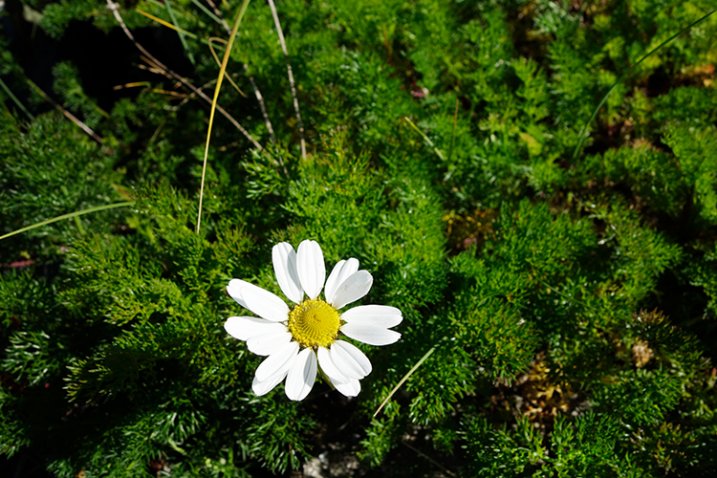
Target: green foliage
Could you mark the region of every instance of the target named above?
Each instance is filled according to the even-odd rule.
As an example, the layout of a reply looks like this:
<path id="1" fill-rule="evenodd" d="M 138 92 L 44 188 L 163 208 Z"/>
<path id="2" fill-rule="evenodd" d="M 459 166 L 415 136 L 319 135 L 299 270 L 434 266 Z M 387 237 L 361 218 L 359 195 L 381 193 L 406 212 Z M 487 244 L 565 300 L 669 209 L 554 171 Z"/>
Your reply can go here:
<path id="1" fill-rule="evenodd" d="M 671 155 L 666 153 L 647 143 L 636 143 L 632 147 L 608 150 L 602 157 L 590 158 L 590 161 L 595 163 L 595 169 L 590 171 L 590 180 L 598 178 L 617 187 L 622 186 L 628 187 L 638 200 L 643 200 L 658 212 L 662 212 L 674 217 L 681 213 L 689 193 L 682 180 L 682 173 L 679 162 Z"/>
<path id="2" fill-rule="evenodd" d="M 101 109 L 92 98 L 85 94 L 78 76 L 78 72 L 71 63 L 64 62 L 57 64 L 53 70 L 53 75 L 55 79 L 53 87 L 54 91 L 62 101 L 66 108 L 81 113 L 85 124 L 91 128 L 96 128 L 99 122 L 104 119 L 109 118 L 109 114 Z"/>
<path id="3" fill-rule="evenodd" d="M 475 476 L 525 476 L 528 472 L 531 476 L 542 477 L 593 476 L 602 477 L 629 477 L 648 476 L 631 462 L 629 458 L 616 445 L 619 439 L 619 429 L 606 417 L 589 413 L 575 420 L 558 417 L 546 441 L 543 434 L 526 420 L 519 420 L 513 430 L 496 429 L 484 421 L 472 421 L 466 424 L 462 433 L 465 448 L 472 457 Z"/>
<path id="4" fill-rule="evenodd" d="M 90 20 L 99 28 L 106 30 L 114 26 L 112 19 L 112 14 L 107 7 L 107 3 L 100 0 L 63 0 L 59 2 L 47 2 L 43 0 L 30 0 L 24 3 L 38 9 L 39 24 L 48 35 L 57 38 L 61 37 L 70 26 L 72 21 L 85 21 Z M 127 22 L 133 27 L 139 26 L 137 21 Z M 132 19 L 137 19 L 139 15 L 128 15 Z M 119 5 L 127 4 L 120 1 Z"/>
<path id="5" fill-rule="evenodd" d="M 706 0 L 567 2 L 524 0 L 472 2 L 398 1 L 278 2 L 288 53 L 284 58 L 267 4 L 252 1 L 233 50 L 218 103 L 265 148 L 258 150 L 220 113 L 211 140 L 201 232 L 194 232 L 209 102 L 185 85 L 189 82 L 210 96 L 218 69 L 207 43 L 221 56 L 226 29 L 238 5 L 194 0 L 120 2 L 118 12 L 135 38 L 169 70 L 134 48 L 105 2 L 24 0 L 26 18 L 44 33 L 31 37 L 21 16 L 3 17 L 13 35 L 0 38 L 0 235 L 68 212 L 129 199 L 133 206 L 73 218 L 3 240 L 0 259 L 0 463 L 20 477 L 29 463 L 57 477 L 235 477 L 297 474 L 308 464 L 331 462 L 337 450 L 352 459 L 349 473 L 432 477 L 433 471 L 460 476 L 709 476 L 717 466 L 715 371 L 717 303 L 717 97 L 714 74 L 717 15 L 711 16 L 634 66 L 646 53 L 714 7 Z M 271 262 L 272 244 L 317 239 L 329 264 L 355 256 L 376 280 L 365 303 L 388 304 L 402 309 L 401 341 L 387 347 L 360 346 L 374 365 L 357 399 L 346 399 L 320 379 L 304 402 L 289 402 L 281 387 L 259 398 L 250 389 L 260 358 L 223 331 L 225 319 L 246 313 L 224 293 L 229 279 L 238 277 L 280 294 Z M 72 51 L 52 56 L 39 78 L 25 52 L 58 49 L 74 30 L 106 32 L 106 55 L 120 63 L 129 76 L 101 81 Z M 309 154 L 302 158 L 285 61 L 290 62 L 295 79 Z M 403 377 L 405 382 L 376 417 L 375 410 Z M 588 135 L 582 154 L 573 156 L 584 126 Z M 604 94 L 619 79 L 602 109 L 589 121 Z M 147 17 L 147 13 L 183 30 L 180 34 Z M 255 97 L 259 87 L 267 117 Z"/>
<path id="6" fill-rule="evenodd" d="M 113 202 L 118 197 L 113 188 L 121 176 L 113 169 L 116 159 L 104 152 L 74 125 L 55 114 L 46 114 L 34 121 L 27 131 L 21 131 L 15 123 L 3 123 L 0 127 L 0 155 L 4 158 L 3 167 L 0 171 L 0 201 L 5 205 L 0 213 L 3 233 L 56 216 L 100 204 Z M 87 218 L 79 218 L 73 222 L 59 223 L 49 228 L 34 230 L 27 235 L 36 239 L 47 238 L 51 241 L 43 244 L 62 245 L 68 241 L 72 231 L 78 229 L 82 231 L 92 223 L 92 228 L 102 228 L 103 223 Z M 20 239 L 12 238 L 9 252 L 23 247 Z M 9 253 L 4 258 L 8 259 L 12 257 Z M 105 229 L 110 226 L 105 222 Z"/>
<path id="7" fill-rule="evenodd" d="M 665 416 L 676 404 L 680 396 L 679 384 L 674 382 L 667 374 L 650 371 L 639 370 L 626 372 L 623 376 L 616 377 L 616 382 L 605 387 L 594 395 L 597 402 L 606 404 L 621 403 L 619 413 L 628 419 L 634 425 L 645 425 L 659 423 L 664 420 Z"/>
<path id="8" fill-rule="evenodd" d="M 711 223 L 717 223 L 717 142 L 715 138 L 716 128 L 712 127 L 705 127 L 697 129 L 683 126 L 676 126 L 668 129 L 665 140 L 679 162 L 685 181 L 693 194 L 693 200 L 697 207 L 701 218 Z"/>
<path id="9" fill-rule="evenodd" d="M 704 255 L 704 259 L 700 261 L 694 261 L 691 269 L 687 271 L 690 276 L 692 284 L 696 286 L 701 287 L 709 298 L 708 308 L 713 318 L 717 316 L 717 244 L 715 250 L 711 251 Z"/>
<path id="10" fill-rule="evenodd" d="M 516 430 L 512 433 L 506 430 L 496 429 L 483 418 L 474 418 L 463 426 L 462 433 L 467 455 L 472 457 L 474 474 L 489 476 L 518 476 L 522 473 L 534 471 L 539 463 L 547 457 L 547 451 L 543 445 L 541 433 L 526 420 L 520 420 L 516 422 Z"/>

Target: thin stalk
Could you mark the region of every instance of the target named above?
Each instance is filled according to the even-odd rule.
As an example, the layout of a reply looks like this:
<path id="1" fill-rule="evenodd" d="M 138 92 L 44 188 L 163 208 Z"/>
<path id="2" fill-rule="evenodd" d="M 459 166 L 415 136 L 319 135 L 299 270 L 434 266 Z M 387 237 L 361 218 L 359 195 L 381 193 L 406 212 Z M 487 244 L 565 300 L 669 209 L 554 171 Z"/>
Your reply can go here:
<path id="1" fill-rule="evenodd" d="M 385 406 L 390 400 L 393 396 L 400 388 L 436 350 L 437 345 L 432 346 L 419 360 L 403 377 L 393 388 L 374 413 L 372 418 L 376 418 Z"/>
<path id="2" fill-rule="evenodd" d="M 221 25 L 226 25 L 227 33 L 229 30 L 229 28 L 225 21 L 216 15 L 212 12 L 204 5 L 200 1 L 196 0 L 191 0 L 192 4 L 193 4 L 214 21 Z"/>
<path id="3" fill-rule="evenodd" d="M 575 161 L 580 153 L 587 137 L 586 132 L 589 126 L 595 119 L 598 113 L 607 100 L 612 91 L 621 83 L 645 60 L 678 37 L 685 33 L 695 26 L 708 18 L 715 13 L 717 9 L 714 9 L 691 23 L 684 28 L 675 33 L 662 42 L 639 59 L 635 64 L 630 67 L 622 74 L 618 78 L 612 85 L 601 99 L 597 106 L 594 110 L 590 118 L 583 126 L 579 135 L 579 139 L 572 156 L 572 160 Z"/>
<path id="4" fill-rule="evenodd" d="M 155 57 L 141 44 L 136 40 L 124 21 L 120 11 L 119 5 L 110 0 L 106 0 L 109 9 L 112 13 L 125 35 L 148 61 L 151 67 L 153 67 L 157 73 L 162 74 L 171 79 L 176 80 L 208 104 L 212 104 L 212 100 L 202 91 L 193 85 L 189 80 L 170 69 Z M 223 108 L 217 104 L 215 109 L 223 116 L 257 149 L 261 151 L 264 149 L 245 128 L 243 128 L 239 122 Z"/>
<path id="5" fill-rule="evenodd" d="M 129 206 L 135 203 L 132 201 L 124 201 L 126 202 L 115 203 L 107 205 L 93 207 L 86 209 L 65 214 L 33 224 L 0 236 L 0 240 L 3 240 L 13 236 L 21 234 L 62 220 L 76 218 L 80 216 L 106 210 Z"/>
<path id="6" fill-rule="evenodd" d="M 24 105 L 13 93 L 10 89 L 0 77 L 0 87 L 7 95 L 16 105 L 31 121 L 35 118 Z"/>
<path id="7" fill-rule="evenodd" d="M 292 68 L 289 59 L 288 52 L 282 28 L 279 19 L 276 7 L 273 0 L 268 0 L 277 32 L 278 37 L 286 62 L 288 78 L 295 112 L 297 120 L 297 124 L 299 131 L 302 160 L 306 158 L 306 149 L 303 123 L 301 117 L 299 105 Z"/>
<path id="8" fill-rule="evenodd" d="M 249 75 L 247 63 L 242 63 L 243 70 L 247 77 L 253 90 L 261 112 L 271 142 L 275 144 L 275 135 L 272 124 L 269 118 L 263 96 L 252 75 Z M 191 0 L 191 1 L 217 23 L 223 27 L 225 31 L 229 34 L 230 30 L 229 26 L 222 16 L 221 12 L 214 3 L 209 0 L 208 2 L 214 10 L 213 14 L 203 5 L 197 0 Z M 279 158 L 279 162 L 283 164 L 282 160 Z"/>
<path id="9" fill-rule="evenodd" d="M 404 117 L 403 119 L 420 135 L 423 139 L 434 151 L 437 156 L 443 161 L 445 161 L 445 157 L 443 154 L 426 134 L 416 126 L 410 118 Z"/>
<path id="10" fill-rule="evenodd" d="M 414 452 L 421 457 L 425 459 L 434 465 L 439 468 L 449 476 L 453 477 L 457 475 L 456 474 L 428 455 L 417 448 L 411 445 L 404 440 L 400 442 L 402 444 Z"/>
<path id="11" fill-rule="evenodd" d="M 448 159 L 452 158 L 453 150 L 454 150 L 456 133 L 457 127 L 457 121 L 459 105 L 459 99 L 456 93 L 455 108 L 453 117 L 453 121 L 450 146 L 448 154 Z"/>
<path id="12" fill-rule="evenodd" d="M 177 111 L 183 106 L 191 100 L 195 98 L 198 95 L 194 92 L 190 92 L 184 99 L 175 106 L 165 108 L 171 111 Z M 216 83 L 216 78 L 208 81 L 204 84 L 197 88 L 200 92 L 212 85 Z"/>
<path id="13" fill-rule="evenodd" d="M 214 49 L 213 43 L 216 42 L 222 43 L 226 46 L 226 40 L 216 37 L 210 37 L 206 39 L 200 39 L 197 35 L 163 19 L 138 8 L 136 11 L 147 18 L 165 27 L 177 32 L 178 34 L 186 36 L 206 44 L 209 48 L 212 56 L 216 62 L 217 66 L 221 66 L 221 61 Z M 241 96 L 245 97 L 247 96 L 230 76 L 226 76 L 227 79 L 234 88 Z"/>
<path id="14" fill-rule="evenodd" d="M 212 0 L 207 0 L 207 2 L 213 10 L 215 14 L 218 18 L 220 18 L 221 23 L 223 23 L 224 27 L 227 32 L 227 34 L 230 30 L 228 25 L 224 18 L 220 9 Z"/>
<path id="15" fill-rule="evenodd" d="M 135 11 L 141 15 L 172 30 L 195 39 L 198 39 L 197 35 L 192 32 L 185 30 L 180 27 L 152 14 L 145 11 L 139 8 L 138 7 Z"/>
<path id="16" fill-rule="evenodd" d="M 216 37 L 210 37 L 207 42 L 209 48 L 212 56 L 217 64 L 217 65 L 221 67 L 221 61 L 219 57 L 214 49 L 213 43 L 214 41 L 223 42 L 226 46 L 226 40 Z M 241 96 L 246 98 L 247 96 L 233 80 L 230 75 L 227 75 L 226 78 L 232 86 Z"/>
<path id="17" fill-rule="evenodd" d="M 47 94 L 36 84 L 27 77 L 26 81 L 41 97 L 51 104 L 67 118 L 99 144 L 103 144 L 103 139 L 86 124 L 73 114 L 58 103 Z"/>
<path id="18" fill-rule="evenodd" d="M 246 75 L 251 85 L 260 108 L 271 142 L 275 144 L 275 134 L 270 120 L 268 114 L 262 94 L 260 90 L 256 84 L 253 76 L 248 74 L 248 68 L 246 64 L 243 64 L 243 68 Z M 279 156 L 279 162 L 283 165 L 283 160 Z"/>
<path id="19" fill-rule="evenodd" d="M 440 346 L 452 337 L 447 335 L 439 339 L 414 365 L 393 388 L 374 413 L 372 417 L 373 418 L 377 417 L 378 415 L 393 396 L 400 388 L 421 366 L 435 351 Z M 482 307 L 489 299 L 489 297 L 485 297 L 480 303 L 476 305 L 476 309 Z"/>
<path id="20" fill-rule="evenodd" d="M 171 0 L 165 0 L 164 2 L 166 10 L 168 13 L 173 25 L 175 25 L 181 43 L 186 53 L 188 58 L 193 65 L 196 64 L 194 57 L 189 47 L 182 29 L 179 26 L 173 9 L 171 6 Z"/>
<path id="21" fill-rule="evenodd" d="M 201 178 L 199 202 L 196 230 L 197 235 L 200 231 L 202 210 L 206 170 L 210 142 L 215 112 L 220 91 L 233 44 L 237 34 L 239 26 L 247 9 L 250 0 L 244 0 L 237 13 L 227 44 L 222 61 L 215 89 L 210 112 L 209 124 L 206 137 Z"/>

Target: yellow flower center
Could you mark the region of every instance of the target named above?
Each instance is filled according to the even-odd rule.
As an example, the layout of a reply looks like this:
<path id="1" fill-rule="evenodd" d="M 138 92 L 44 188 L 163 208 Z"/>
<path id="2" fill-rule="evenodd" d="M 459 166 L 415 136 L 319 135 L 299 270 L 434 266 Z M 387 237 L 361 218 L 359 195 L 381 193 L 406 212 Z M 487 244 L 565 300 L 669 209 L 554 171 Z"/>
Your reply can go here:
<path id="1" fill-rule="evenodd" d="M 308 299 L 297 305 L 289 314 L 288 328 L 294 339 L 301 345 L 305 347 L 327 347 L 333 343 L 336 339 L 340 325 L 340 320 L 338 311 L 326 302 L 318 299 Z"/>

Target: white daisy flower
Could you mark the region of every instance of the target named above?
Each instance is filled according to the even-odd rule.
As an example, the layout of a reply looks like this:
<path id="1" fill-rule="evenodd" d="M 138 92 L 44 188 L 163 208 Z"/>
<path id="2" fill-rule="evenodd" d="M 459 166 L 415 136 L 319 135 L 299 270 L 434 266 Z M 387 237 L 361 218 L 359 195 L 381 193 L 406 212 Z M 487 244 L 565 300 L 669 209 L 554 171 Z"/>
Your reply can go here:
<path id="1" fill-rule="evenodd" d="M 355 397 L 360 391 L 360 380 L 373 370 L 369 359 L 357 347 L 342 339 L 342 335 L 370 345 L 386 345 L 396 342 L 402 335 L 390 329 L 402 321 L 401 311 L 395 307 L 380 305 L 369 305 L 354 307 L 342 313 L 338 310 L 365 296 L 372 286 L 373 278 L 367 270 L 359 270 L 359 261 L 354 258 L 338 261 L 327 280 L 322 250 L 316 241 L 304 240 L 296 252 L 289 243 L 283 242 L 274 246 L 272 252 L 273 265 L 277 281 L 285 296 L 296 305 L 290 308 L 282 299 L 270 292 L 239 279 L 232 279 L 227 288 L 229 295 L 242 306 L 260 317 L 230 317 L 225 323 L 224 328 L 231 336 L 247 342 L 248 349 L 255 354 L 268 357 L 257 367 L 252 387 L 257 396 L 265 395 L 285 379 L 285 392 L 290 400 L 303 400 L 313 387 L 319 368 L 339 392 L 348 397 Z M 318 297 L 324 288 L 324 299 Z"/>

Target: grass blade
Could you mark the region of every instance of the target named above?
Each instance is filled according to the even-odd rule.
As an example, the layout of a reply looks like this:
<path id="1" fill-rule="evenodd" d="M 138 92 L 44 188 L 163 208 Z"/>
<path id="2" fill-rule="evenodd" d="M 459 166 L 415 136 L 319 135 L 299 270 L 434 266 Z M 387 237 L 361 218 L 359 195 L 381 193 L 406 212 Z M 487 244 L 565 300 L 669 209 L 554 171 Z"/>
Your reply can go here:
<path id="1" fill-rule="evenodd" d="M 23 104 L 13 93 L 10 89 L 0 77 L 0 87 L 6 94 L 16 105 L 30 120 L 34 119 L 33 115 L 31 114 Z"/>
<path id="2" fill-rule="evenodd" d="M 416 371 L 435 351 L 437 346 L 432 346 L 419 360 L 402 378 L 394 387 L 380 405 L 374 413 L 372 417 L 373 419 L 378 415 L 393 396 L 400 388 Z"/>
<path id="3" fill-rule="evenodd" d="M 215 37 L 209 37 L 206 42 L 214 59 L 218 66 L 221 66 L 221 61 L 218 56 L 214 48 L 213 43 L 217 42 L 226 44 L 226 41 L 221 38 Z M 241 96 L 246 98 L 247 96 L 239 87 L 233 80 L 230 75 L 226 75 L 226 79 Z"/>
<path id="4" fill-rule="evenodd" d="M 595 119 L 598 113 L 607 100 L 612 91 L 629 76 L 635 68 L 648 58 L 678 37 L 687 32 L 695 26 L 708 18 L 715 13 L 717 9 L 716 8 L 694 21 L 662 42 L 639 59 L 635 64 L 630 67 L 615 81 L 602 98 L 593 112 L 589 120 L 583 126 L 579 135 L 579 139 L 572 156 L 572 160 L 575 161 L 580 153 L 587 137 L 586 132 L 589 126 Z"/>
<path id="5" fill-rule="evenodd" d="M 201 41 L 208 46 L 213 57 L 218 66 L 221 67 L 221 62 L 214 48 L 214 43 L 221 43 L 226 46 L 226 40 L 218 37 L 210 37 L 206 39 L 199 39 L 197 35 L 189 31 L 183 29 L 178 26 L 138 8 L 136 12 L 153 21 L 165 27 L 177 32 L 180 35 Z M 228 74 L 226 78 L 238 93 L 243 97 L 247 97 L 246 93 L 244 93 Z"/>
<path id="6" fill-rule="evenodd" d="M 179 26 L 173 9 L 171 6 L 171 0 L 165 0 L 164 4 L 173 25 L 175 25 L 181 43 L 186 53 L 188 58 L 193 65 L 196 64 L 194 57 L 187 43 L 184 32 Z"/>
<path id="7" fill-rule="evenodd" d="M 139 8 L 138 7 L 135 11 L 141 15 L 165 27 L 189 37 L 193 38 L 197 38 L 197 35 L 189 31 L 183 29 L 174 24 L 170 23 L 163 19 L 145 11 Z"/>
<path id="8" fill-rule="evenodd" d="M 222 26 L 226 26 L 226 24 L 223 20 L 213 13 L 205 6 L 201 2 L 197 0 L 191 0 L 191 2 L 214 21 Z"/>
<path id="9" fill-rule="evenodd" d="M 411 126 L 411 128 L 415 130 L 423 139 L 434 151 L 437 156 L 443 161 L 445 161 L 445 157 L 441 151 L 425 133 L 419 128 L 415 124 L 409 117 L 402 118 Z"/>
<path id="10" fill-rule="evenodd" d="M 205 145 L 201 178 L 199 203 L 196 229 L 196 233 L 199 234 L 201 223 L 201 217 L 203 202 L 204 189 L 209 148 L 214 117 L 216 109 L 219 94 L 233 44 L 237 34 L 239 26 L 246 11 L 250 0 L 244 0 L 237 13 L 227 44 L 222 61 L 215 89 L 210 111 L 210 116 Z"/>
<path id="11" fill-rule="evenodd" d="M 107 205 L 97 206 L 65 214 L 33 224 L 0 236 L 0 240 L 6 239 L 10 237 L 24 233 L 62 220 L 76 218 L 80 216 L 106 210 L 129 206 L 135 203 L 133 201 L 124 201 L 126 202 L 115 203 Z"/>
<path id="12" fill-rule="evenodd" d="M 146 59 L 158 73 L 178 82 L 208 104 L 211 105 L 212 101 L 201 89 L 196 87 L 186 78 L 167 67 L 141 44 L 136 39 L 127 26 L 120 11 L 120 6 L 112 0 L 106 0 L 107 6 L 127 38 L 132 42 L 135 47 Z M 256 149 L 260 150 L 264 149 L 248 131 L 230 114 L 217 103 L 216 110 L 228 120 Z"/>

